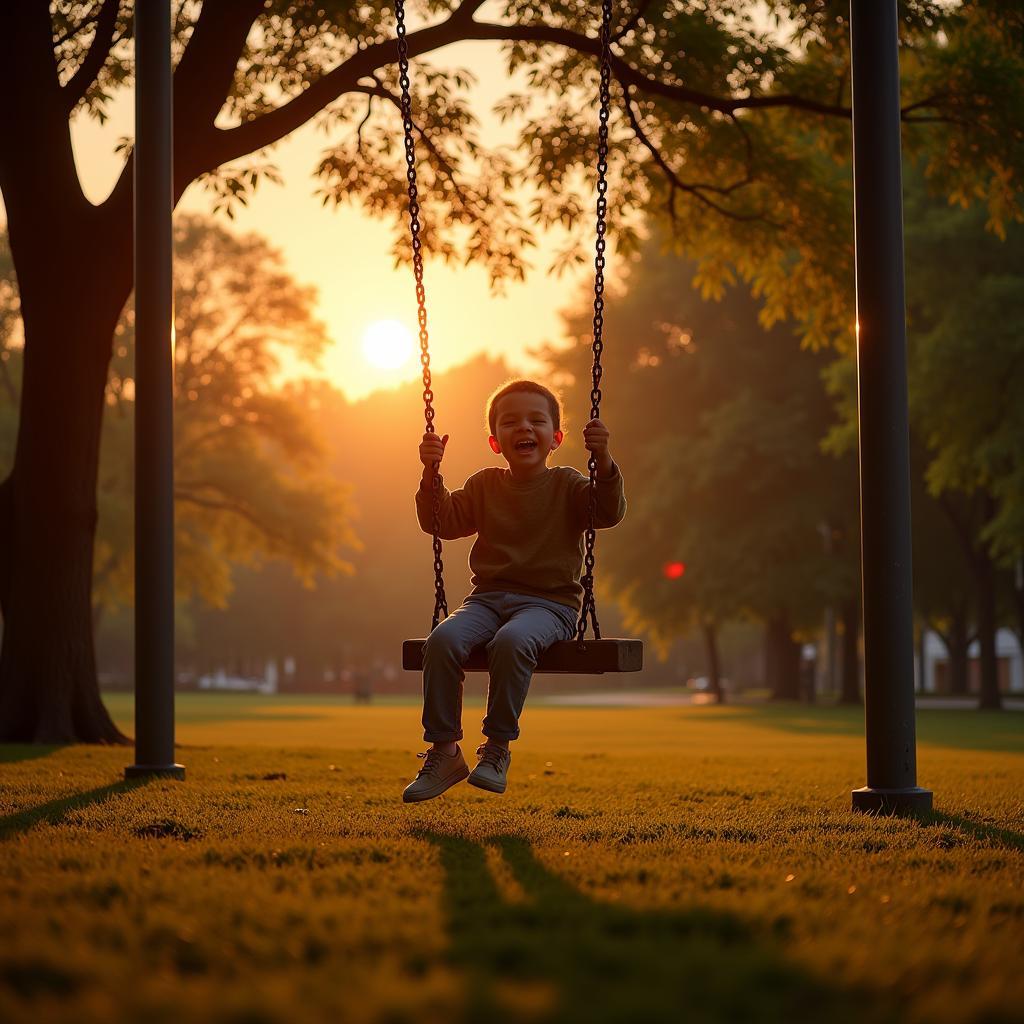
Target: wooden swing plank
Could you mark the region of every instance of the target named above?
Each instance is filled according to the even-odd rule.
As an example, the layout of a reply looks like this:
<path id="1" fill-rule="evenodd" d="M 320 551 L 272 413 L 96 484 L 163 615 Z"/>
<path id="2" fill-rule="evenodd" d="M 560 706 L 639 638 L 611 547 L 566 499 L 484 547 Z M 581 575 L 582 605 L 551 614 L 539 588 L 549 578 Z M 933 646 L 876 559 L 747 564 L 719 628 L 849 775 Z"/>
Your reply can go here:
<path id="1" fill-rule="evenodd" d="M 575 640 L 557 642 L 541 654 L 535 673 L 597 674 L 641 671 L 643 664 L 643 642 L 635 639 L 588 639 L 582 652 Z M 410 671 L 422 671 L 424 638 L 403 641 L 403 669 Z M 480 645 L 472 651 L 464 668 L 471 672 L 486 672 L 488 668 L 485 645 Z"/>

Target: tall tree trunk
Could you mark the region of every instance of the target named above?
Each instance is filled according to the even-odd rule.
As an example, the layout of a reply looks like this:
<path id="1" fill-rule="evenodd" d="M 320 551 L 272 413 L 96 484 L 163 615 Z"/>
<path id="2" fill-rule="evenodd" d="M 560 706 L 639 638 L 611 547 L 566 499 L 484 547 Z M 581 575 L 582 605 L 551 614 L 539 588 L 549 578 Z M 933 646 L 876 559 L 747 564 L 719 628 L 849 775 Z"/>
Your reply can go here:
<path id="1" fill-rule="evenodd" d="M 917 660 L 918 668 L 915 682 L 916 694 L 920 695 L 925 693 L 926 673 L 927 639 L 928 632 L 931 628 L 927 618 L 922 618 L 920 622 L 917 637 Z"/>
<path id="2" fill-rule="evenodd" d="M 801 699 L 809 704 L 814 704 L 816 700 L 816 666 L 814 662 L 804 660 L 802 654 L 802 646 L 799 642 L 796 646 L 797 652 L 797 664 L 800 681 Z"/>
<path id="3" fill-rule="evenodd" d="M 13 467 L 0 493 L 0 532 L 8 549 L 0 559 L 0 609 L 4 622 L 0 662 L 0 740 L 52 742 L 123 742 L 100 700 L 95 666 L 90 599 L 96 507 L 96 480 L 104 394 L 113 330 L 131 287 L 130 167 L 115 189 L 122 199 L 96 208 L 83 196 L 77 176 L 66 103 L 53 56 L 52 28 L 46 4 L 8 4 L 9 22 L 0 38 L 0 90 L 6 99 L 0 110 L 0 136 L 18 145 L 0 147 L 0 186 L 6 206 L 10 247 L 17 273 L 25 340 L 19 429 Z"/>
<path id="4" fill-rule="evenodd" d="M 717 644 L 717 628 L 713 620 L 705 620 L 702 624 L 702 629 L 705 647 L 708 677 L 711 691 L 717 704 L 725 703 L 725 696 L 721 680 L 719 654 Z"/>
<path id="5" fill-rule="evenodd" d="M 1015 571 L 1015 577 L 1013 593 L 1015 610 L 1017 622 L 1017 635 L 1018 647 L 1021 653 L 1022 659 L 1024 659 L 1024 578 L 1024 567 L 1019 559 Z"/>
<path id="6" fill-rule="evenodd" d="M 995 570 L 985 544 L 979 538 L 985 524 L 989 523 L 995 515 L 996 504 L 991 495 L 980 491 L 975 493 L 967 515 L 958 509 L 952 500 L 944 496 L 938 499 L 960 542 L 969 565 L 977 600 L 977 630 L 980 654 L 981 688 L 979 707 L 983 709 L 998 709 L 1002 707 L 998 683 L 998 670 L 996 652 L 996 626 Z"/>
<path id="7" fill-rule="evenodd" d="M 108 200 L 95 208 L 82 193 L 72 148 L 67 103 L 53 55 L 52 25 L 46 4 L 18 3 L 5 5 L 5 31 L 0 34 L 0 126 L 0 188 L 6 208 L 10 245 L 17 271 L 25 333 L 24 371 L 18 441 L 12 473 L 0 485 L 0 535 L 8 549 L 0 552 L 0 612 L 4 624 L 0 663 L 0 740 L 126 742 L 104 709 L 97 686 L 90 601 L 96 510 L 95 492 L 104 393 L 114 326 L 132 287 L 132 158 L 128 160 Z M 213 128 L 246 38 L 263 0 L 206 4 L 175 74 L 174 202 L 196 176 L 259 146 L 214 152 L 227 134 Z"/>
<path id="8" fill-rule="evenodd" d="M 949 656 L 949 691 L 951 695 L 966 696 L 969 691 L 968 655 L 970 640 L 966 602 L 961 602 L 953 611 L 948 631 L 941 634 Z"/>
<path id="9" fill-rule="evenodd" d="M 78 267 L 78 282 L 54 272 L 45 293 L 23 286 L 21 297 L 26 339 L 19 433 L 12 472 L 2 485 L 0 529 L 8 546 L 0 567 L 0 609 L 4 622 L 0 662 L 0 741 L 60 743 L 65 742 L 127 743 L 107 713 L 99 694 L 94 651 L 91 594 L 94 540 L 97 515 L 96 484 L 105 386 L 113 330 L 126 293 L 118 298 L 110 277 L 88 280 L 88 271 Z"/>
<path id="10" fill-rule="evenodd" d="M 766 623 L 765 646 L 766 678 L 773 699 L 799 700 L 800 696 L 800 647 L 793 639 L 787 611 L 774 614 Z"/>
<path id="11" fill-rule="evenodd" d="M 860 704 L 861 700 L 859 651 L 858 646 L 860 627 L 860 602 L 859 595 L 855 593 L 842 606 L 841 616 L 843 625 L 843 633 L 841 651 L 841 671 L 840 704 Z"/>
<path id="12" fill-rule="evenodd" d="M 977 551 L 972 564 L 977 598 L 977 628 L 980 658 L 981 681 L 979 708 L 997 711 L 1002 706 L 998 680 L 998 668 L 996 648 L 996 605 L 994 568 L 987 552 Z"/>

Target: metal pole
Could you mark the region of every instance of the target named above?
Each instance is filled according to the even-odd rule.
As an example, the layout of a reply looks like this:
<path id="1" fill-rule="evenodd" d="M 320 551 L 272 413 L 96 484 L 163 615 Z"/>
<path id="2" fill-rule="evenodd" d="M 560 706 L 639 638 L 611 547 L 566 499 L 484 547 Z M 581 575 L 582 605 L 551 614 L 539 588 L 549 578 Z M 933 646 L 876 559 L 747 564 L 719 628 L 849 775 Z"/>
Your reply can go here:
<path id="1" fill-rule="evenodd" d="M 172 119 L 171 20 L 169 0 L 135 0 L 134 272 L 136 317 L 135 346 L 135 691 L 136 763 L 125 768 L 126 777 L 162 775 L 184 778 L 185 768 L 174 760 L 174 547 L 173 450 Z"/>
<path id="2" fill-rule="evenodd" d="M 932 793 L 917 786 L 914 689 L 909 456 L 901 176 L 897 0 L 851 0 L 851 57 L 852 67 L 858 394 L 867 764 L 867 786 L 852 792 L 853 809 L 887 813 L 913 814 L 931 810 Z"/>

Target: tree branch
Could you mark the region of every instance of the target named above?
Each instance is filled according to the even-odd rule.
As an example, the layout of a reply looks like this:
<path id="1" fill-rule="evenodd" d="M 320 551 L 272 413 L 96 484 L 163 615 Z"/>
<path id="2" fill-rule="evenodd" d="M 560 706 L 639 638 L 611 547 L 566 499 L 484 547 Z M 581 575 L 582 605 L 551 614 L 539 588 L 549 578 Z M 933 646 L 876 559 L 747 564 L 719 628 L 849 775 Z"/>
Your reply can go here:
<path id="1" fill-rule="evenodd" d="M 212 440 L 229 431 L 231 428 L 218 424 L 217 426 L 201 432 L 183 442 L 175 449 L 174 458 L 176 464 L 181 462 L 185 456 L 189 455 L 208 441 Z M 175 410 L 175 416 L 180 420 L 184 414 L 179 410 Z M 177 483 L 184 485 L 181 480 Z M 194 482 L 191 486 L 197 486 Z M 201 486 L 211 486 L 205 484 Z"/>
<path id="2" fill-rule="evenodd" d="M 905 120 L 908 114 L 923 107 L 933 107 L 937 106 L 939 101 L 951 98 L 949 93 L 935 93 L 930 96 L 910 104 L 902 108 L 901 114 Z"/>
<path id="3" fill-rule="evenodd" d="M 642 0 L 638 4 L 636 9 L 620 29 L 619 29 L 611 36 L 610 43 L 614 44 L 618 42 L 628 34 L 639 22 L 650 6 L 652 0 Z"/>
<path id="4" fill-rule="evenodd" d="M 667 180 L 672 191 L 669 200 L 669 214 L 675 220 L 674 192 L 679 191 L 687 193 L 717 212 L 731 219 L 741 222 L 760 221 L 772 227 L 779 228 L 783 226 L 759 214 L 741 214 L 731 210 L 710 198 L 703 193 L 710 192 L 725 196 L 750 183 L 753 179 L 749 164 L 745 178 L 726 186 L 697 183 L 688 183 L 681 180 L 658 149 L 646 135 L 634 109 L 629 86 L 624 86 L 626 112 L 631 125 L 637 138 L 648 152 Z M 749 158 L 749 139 L 748 144 L 748 160 Z"/>
<path id="5" fill-rule="evenodd" d="M 62 244 L 75 245 L 81 243 L 75 232 L 88 208 L 78 177 L 53 48 L 52 27 L 47 4 L 15 3 L 4 6 L 4 30 L 0 35 L 0 94 L 5 98 L 0 107 L 0 136 L 8 143 L 0 146 L 0 187 L 6 207 L 11 247 L 17 264 L 21 240 L 47 238 L 54 249 L 63 256 Z M 21 280 L 22 294 L 37 282 Z M 36 202 L 39 195 L 47 196 L 45 202 Z M 55 267 L 49 266 L 45 274 L 52 275 Z"/>
<path id="6" fill-rule="evenodd" d="M 934 123 L 963 125 L 967 123 L 963 119 L 950 116 L 933 115 L 935 116 L 924 115 L 918 116 L 908 115 L 902 117 L 903 123 L 918 124 L 932 124 Z"/>
<path id="7" fill-rule="evenodd" d="M 92 24 L 96 22 L 99 16 L 97 8 L 103 0 L 99 0 L 90 13 L 84 18 L 82 22 L 60 36 L 54 37 L 53 41 L 53 45 L 55 49 L 79 35 L 85 29 Z"/>
<path id="8" fill-rule="evenodd" d="M 373 44 L 357 51 L 340 65 L 282 106 L 234 128 L 216 130 L 213 145 L 205 148 L 203 171 L 207 170 L 261 149 L 279 140 L 304 124 L 339 96 L 357 89 L 360 79 L 374 76 L 375 72 L 397 62 L 397 40 L 390 39 L 385 42 Z M 475 38 L 473 26 L 477 25 L 472 16 L 485 0 L 466 0 L 444 22 L 407 34 L 410 59 L 463 39 Z"/>
<path id="9" fill-rule="evenodd" d="M 362 133 L 365 126 L 372 117 L 374 93 L 368 94 L 366 113 L 357 127 L 357 144 L 358 152 L 363 156 L 363 142 Z"/>
<path id="10" fill-rule="evenodd" d="M 282 106 L 235 128 L 217 131 L 217 141 L 206 150 L 203 171 L 268 146 L 292 132 L 341 95 L 354 89 L 361 79 L 397 61 L 397 42 L 392 39 L 360 49 L 340 65 Z M 517 26 L 478 22 L 471 16 L 481 5 L 480 0 L 467 0 L 447 20 L 409 34 L 407 38 L 411 58 L 461 40 L 528 41 L 560 45 L 596 56 L 600 56 L 600 40 L 566 29 L 542 25 Z M 789 94 L 742 98 L 717 96 L 650 77 L 613 53 L 611 60 L 613 72 L 618 79 L 647 93 L 717 111 L 729 115 L 745 109 L 787 107 L 830 116 L 851 117 L 850 108 Z"/>
<path id="11" fill-rule="evenodd" d="M 195 176 L 269 146 L 299 128 L 341 95 L 359 90 L 359 82 L 397 61 L 397 41 L 390 39 L 361 48 L 299 94 L 277 108 L 230 129 L 216 129 L 213 123 L 226 95 L 251 23 L 262 7 L 261 0 L 205 0 L 197 27 L 175 76 L 176 110 L 189 110 L 189 125 L 178 124 L 176 137 L 190 139 L 190 153 L 177 160 L 176 195 Z M 459 41 L 534 42 L 558 45 L 599 57 L 600 39 L 563 28 L 541 24 L 511 25 L 475 21 L 474 15 L 485 0 L 465 0 L 443 21 L 408 34 L 409 56 L 413 58 Z M 796 94 L 738 97 L 716 95 L 652 77 L 613 53 L 611 59 L 613 75 L 622 83 L 648 94 L 732 116 L 745 109 L 788 108 L 821 115 L 849 119 L 852 111 L 847 105 L 825 103 Z"/>
<path id="12" fill-rule="evenodd" d="M 257 305 L 263 297 L 259 295 L 250 295 L 245 301 L 234 320 L 202 353 L 200 362 L 194 364 L 198 370 L 215 358 L 226 343 L 233 338 L 240 327 L 255 315 Z M 190 346 L 190 356 L 196 351 Z"/>
<path id="13" fill-rule="evenodd" d="M 216 137 L 215 120 L 230 93 L 240 58 L 253 24 L 265 5 L 264 0 L 204 0 L 200 15 L 188 44 L 174 73 L 175 194 L 179 195 L 200 169 L 195 166 L 211 137 Z"/>
<path id="14" fill-rule="evenodd" d="M 480 208 L 481 200 L 480 195 L 467 193 L 457 179 L 455 170 L 423 128 L 413 120 L 413 126 L 421 140 L 433 156 L 466 210 L 470 210 L 475 203 L 481 216 L 485 211 Z M 401 99 L 379 83 L 375 87 L 359 86 L 351 91 L 364 93 L 371 97 L 379 97 L 387 100 L 394 105 L 396 109 L 401 110 Z"/>
<path id="15" fill-rule="evenodd" d="M 789 107 L 819 114 L 850 118 L 851 108 L 822 102 L 791 94 L 742 98 L 717 96 L 674 83 L 665 82 L 647 75 L 613 53 L 611 57 L 611 68 L 614 75 L 621 81 L 651 94 L 731 115 L 740 110 L 777 107 Z M 471 38 L 476 40 L 519 41 L 555 44 L 600 57 L 600 40 L 596 37 L 585 36 L 567 29 L 544 25 L 505 25 L 473 21 Z"/>
<path id="16" fill-rule="evenodd" d="M 260 532 L 270 539 L 275 541 L 287 549 L 295 548 L 294 542 L 286 536 L 268 526 L 253 513 L 237 502 L 226 499 L 220 500 L 205 498 L 191 492 L 175 489 L 174 500 L 190 503 L 199 507 L 215 511 L 224 511 L 238 516 L 248 522 Z"/>
<path id="17" fill-rule="evenodd" d="M 486 0 L 463 0 L 463 2 L 453 11 L 448 20 L 448 24 L 461 25 L 473 22 L 476 11 L 483 6 Z"/>
<path id="18" fill-rule="evenodd" d="M 65 112 L 68 117 L 91 87 L 104 65 L 112 47 L 120 6 L 120 0 L 102 0 L 102 6 L 97 18 L 94 38 L 87 54 L 76 72 L 63 88 Z"/>
<path id="19" fill-rule="evenodd" d="M 264 0 L 204 0 L 200 15 L 184 53 L 174 73 L 174 148 L 173 192 L 175 204 L 196 177 L 221 165 L 224 159 L 211 163 L 206 157 L 219 133 L 213 124 L 230 89 L 240 56 L 253 23 L 264 6 Z M 130 154 L 115 185 L 103 206 L 108 223 L 130 223 L 134 165 L 134 156 Z"/>
<path id="20" fill-rule="evenodd" d="M 837 103 L 823 103 L 805 96 L 786 93 L 765 96 L 739 97 L 725 97 L 703 92 L 678 84 L 664 82 L 643 73 L 618 56 L 611 54 L 612 71 L 618 79 L 651 94 L 731 115 L 743 110 L 749 110 L 782 107 L 850 120 L 853 108 Z M 505 25 L 473 21 L 471 38 L 477 40 L 516 41 L 529 41 L 557 44 L 599 57 L 600 53 L 600 40 L 596 37 L 584 36 L 570 30 L 543 25 Z M 942 96 L 938 96 L 912 105 L 916 108 Z"/>
<path id="21" fill-rule="evenodd" d="M 265 6 L 264 0 L 204 0 L 199 18 L 175 72 L 176 99 L 183 99 L 190 105 L 189 114 L 191 123 L 196 127 L 212 125 L 230 91 L 245 44 L 255 21 Z"/>

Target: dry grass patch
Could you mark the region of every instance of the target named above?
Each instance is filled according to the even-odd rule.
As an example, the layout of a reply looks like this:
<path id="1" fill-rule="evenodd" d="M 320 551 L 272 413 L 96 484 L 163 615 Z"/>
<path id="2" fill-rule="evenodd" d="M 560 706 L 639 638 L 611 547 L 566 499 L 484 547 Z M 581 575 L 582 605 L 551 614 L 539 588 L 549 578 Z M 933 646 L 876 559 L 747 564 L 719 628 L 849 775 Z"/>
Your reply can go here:
<path id="1" fill-rule="evenodd" d="M 856 714 L 794 709 L 528 709 L 503 798 L 460 785 L 440 800 L 404 806 L 400 791 L 418 767 L 418 708 L 261 700 L 204 707 L 201 695 L 181 701 L 186 782 L 121 783 L 128 751 L 77 747 L 43 752 L 7 748 L 0 769 L 0 1019 L 7 1021 L 409 1021 L 427 1019 L 583 1022 L 832 1020 L 1020 1021 L 1024 995 L 1019 959 L 1024 945 L 1024 717 L 947 713 L 922 717 L 921 780 L 936 791 L 940 814 L 927 823 L 857 816 L 848 811 L 850 787 L 862 784 L 863 752 Z"/>

